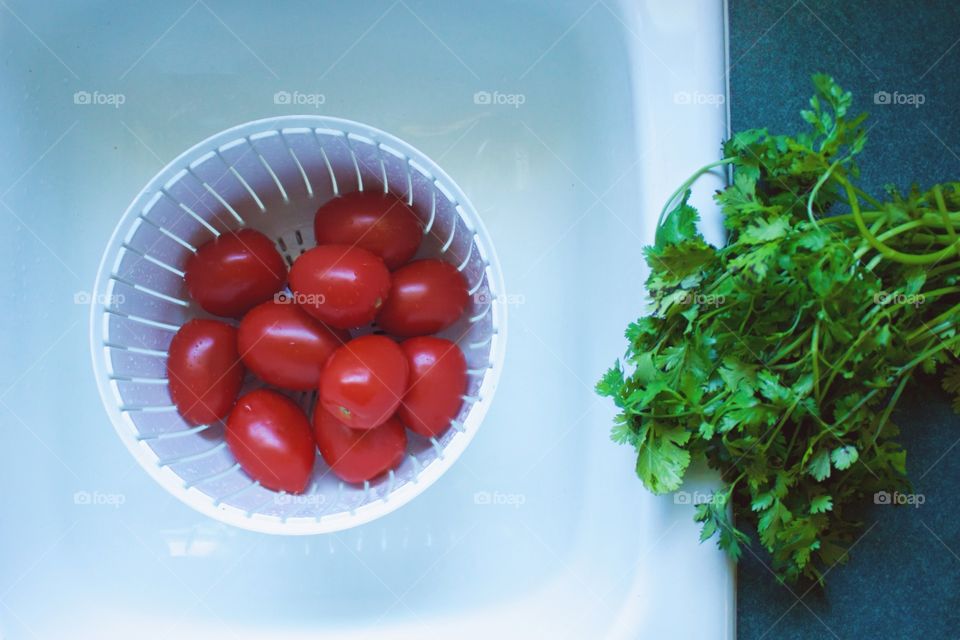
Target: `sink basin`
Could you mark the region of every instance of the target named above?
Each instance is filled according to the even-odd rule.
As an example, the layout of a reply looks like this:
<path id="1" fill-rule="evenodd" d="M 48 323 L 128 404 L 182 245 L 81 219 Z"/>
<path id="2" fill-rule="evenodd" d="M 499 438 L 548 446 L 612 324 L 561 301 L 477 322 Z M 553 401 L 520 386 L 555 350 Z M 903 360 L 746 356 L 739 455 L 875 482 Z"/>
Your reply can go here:
<path id="1" fill-rule="evenodd" d="M 663 199 L 694 169 L 717 158 L 726 131 L 724 6 L 717 2 L 530 0 L 470 4 L 437 0 L 354 3 L 274 3 L 258 7 L 206 0 L 139 6 L 101 2 L 47 3 L 8 0 L 1 8 L 0 37 L 8 49 L 0 86 L 5 143 L 0 150 L 0 213 L 5 217 L 2 328 L 7 338 L 0 347 L 0 462 L 6 484 L 0 541 L 0 638 L 414 638 L 452 636 L 460 638 L 732 638 L 734 631 L 734 568 L 712 543 L 699 544 L 689 501 L 649 495 L 633 473 L 633 453 L 608 440 L 613 407 L 592 392 L 593 383 L 624 349 L 622 331 L 643 309 L 642 244 L 649 241 Z M 478 210 L 501 260 L 512 329 L 498 391 L 471 446 L 447 473 L 414 501 L 375 521 L 344 532 L 300 537 L 276 536 L 234 528 L 196 512 L 167 493 L 130 457 L 102 409 L 91 367 L 87 335 L 91 292 L 101 252 L 125 207 L 160 168 L 194 143 L 231 126 L 262 117 L 315 113 L 369 123 L 424 151 L 456 181 Z M 697 473 L 687 489 L 694 498 L 718 482 L 708 473 Z M 694 201 L 709 211 L 709 184 Z M 706 220 L 708 236 L 719 241 L 719 224 Z"/>

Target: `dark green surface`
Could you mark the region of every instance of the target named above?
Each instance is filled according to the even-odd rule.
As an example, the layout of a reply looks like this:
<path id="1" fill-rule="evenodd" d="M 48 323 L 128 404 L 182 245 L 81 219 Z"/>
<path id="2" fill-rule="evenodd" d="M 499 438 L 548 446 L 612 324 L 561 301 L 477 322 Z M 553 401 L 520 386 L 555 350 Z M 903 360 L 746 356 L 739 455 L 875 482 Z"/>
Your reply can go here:
<path id="1" fill-rule="evenodd" d="M 795 132 L 800 111 L 810 93 L 809 74 L 823 70 L 855 94 L 857 110 L 869 110 L 869 141 L 861 163 L 865 183 L 877 192 L 888 181 L 902 186 L 960 178 L 960 2 L 739 0 L 730 1 L 732 129 L 764 126 L 776 131 Z M 852 549 L 850 562 L 829 572 L 826 590 L 779 586 L 765 565 L 767 558 L 746 552 L 738 573 L 738 636 L 743 639 L 924 638 L 935 640 L 960 637 L 960 417 L 953 413 L 936 380 L 927 379 L 909 392 L 895 417 L 908 453 L 908 467 L 916 492 L 926 497 L 920 508 L 870 505 L 866 511 L 865 534 Z M 873 104 L 876 91 L 922 94 L 926 102 L 920 107 Z"/>

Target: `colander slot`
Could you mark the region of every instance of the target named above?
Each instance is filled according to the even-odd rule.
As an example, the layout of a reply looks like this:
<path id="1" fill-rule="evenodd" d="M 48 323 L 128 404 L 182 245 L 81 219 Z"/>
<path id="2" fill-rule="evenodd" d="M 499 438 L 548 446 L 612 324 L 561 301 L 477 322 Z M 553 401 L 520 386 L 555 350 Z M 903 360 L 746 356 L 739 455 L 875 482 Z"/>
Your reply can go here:
<path id="1" fill-rule="evenodd" d="M 123 345 L 132 345 L 155 352 L 165 352 L 168 348 L 176 329 L 170 329 L 168 323 L 156 323 L 152 320 L 140 319 L 134 319 L 120 312 L 114 311 L 108 311 L 105 317 L 107 333 L 107 339 L 110 344 Z"/>
<path id="2" fill-rule="evenodd" d="M 181 279 L 185 277 L 185 272 L 149 254 L 143 253 L 125 243 L 121 246 L 127 251 L 138 256 L 142 259 L 147 261 L 175 275 Z"/>
<path id="3" fill-rule="evenodd" d="M 176 411 L 176 406 L 171 404 L 169 405 L 122 405 L 118 408 L 121 412 L 128 413 L 132 412 L 155 413 L 168 413 Z"/>
<path id="4" fill-rule="evenodd" d="M 379 191 L 383 193 L 389 193 L 389 180 L 381 152 L 375 141 L 367 137 L 350 133 L 347 137 L 348 143 L 358 168 L 362 175 L 363 189 L 367 191 Z"/>
<path id="5" fill-rule="evenodd" d="M 354 156 L 347 144 L 345 135 L 341 131 L 319 129 L 315 132 L 335 179 L 337 196 L 348 193 L 362 190 L 359 169 Z"/>
<path id="6" fill-rule="evenodd" d="M 194 252 L 197 246 L 207 241 L 214 234 L 211 230 L 209 225 L 205 225 L 193 215 L 181 208 L 179 203 L 168 194 L 161 191 L 149 206 L 144 211 L 143 218 L 158 229 L 164 234 Z"/>
<path id="7" fill-rule="evenodd" d="M 471 287 L 468 291 L 468 295 L 472 298 L 480 289 L 483 285 L 485 281 L 483 277 L 477 281 L 477 283 Z"/>
<path id="8" fill-rule="evenodd" d="M 441 248 L 441 253 L 446 253 L 450 248 L 452 246 L 457 229 L 455 221 L 451 227 L 449 237 Z"/>
<path id="9" fill-rule="evenodd" d="M 166 358 L 152 355 L 146 355 L 130 351 L 121 347 L 112 347 L 108 344 L 102 345 L 108 350 L 107 361 L 108 372 L 114 375 L 127 376 L 166 377 Z M 143 428 L 142 424 L 138 426 L 139 430 Z"/>
<path id="10" fill-rule="evenodd" d="M 205 181 L 201 181 L 203 188 L 218 201 L 218 203 L 226 209 L 240 226 L 244 226 L 246 224 L 244 219 L 240 215 L 216 190 Z"/>
<path id="11" fill-rule="evenodd" d="M 124 313 L 114 309 L 107 308 L 105 311 L 110 314 L 120 316 L 134 322 L 172 332 L 175 332 L 179 330 L 180 326 L 174 325 Z"/>
<path id="12" fill-rule="evenodd" d="M 113 273 L 116 279 L 127 283 L 134 282 L 149 284 L 150 288 L 183 300 L 187 295 L 184 278 L 171 270 L 156 264 L 156 261 L 146 259 L 139 252 L 125 249 L 119 254 L 119 262 L 114 266 Z M 110 306 L 116 307 L 120 300 L 109 302 Z"/>
<path id="13" fill-rule="evenodd" d="M 238 468 L 238 474 L 243 478 L 249 482 L 242 487 L 213 500 L 213 505 L 218 506 L 222 504 L 229 504 L 232 499 L 242 496 L 245 493 L 260 486 L 259 482 L 253 481 L 254 482 L 249 481 L 249 477 Z"/>
<path id="14" fill-rule="evenodd" d="M 204 227 L 216 238 L 220 236 L 221 232 L 219 231 L 205 220 L 198 214 L 182 202 L 177 202 L 165 189 L 162 193 L 176 202 L 179 208 L 195 219 L 200 224 Z"/>
<path id="15" fill-rule="evenodd" d="M 197 250 L 194 246 L 167 229 L 159 226 L 146 219 L 144 220 L 154 225 L 160 233 L 179 244 L 186 249 L 195 254 Z"/>
<path id="16" fill-rule="evenodd" d="M 491 310 L 492 305 L 487 305 L 483 311 L 477 314 L 470 317 L 468 321 L 470 324 L 474 324 L 484 318 Z"/>
<path id="17" fill-rule="evenodd" d="M 201 225 L 207 228 L 211 235 L 216 237 L 223 233 L 228 232 L 237 225 L 236 218 L 226 210 L 220 201 L 204 188 L 202 179 L 195 175 L 190 168 L 186 168 L 165 184 L 159 191 L 174 203 L 180 210 L 193 218 Z"/>
<path id="18" fill-rule="evenodd" d="M 288 146 L 288 151 L 293 161 L 296 165 L 304 182 L 308 197 L 312 199 L 314 196 L 312 185 L 302 164 L 301 163 L 294 150 Z"/>
<path id="19" fill-rule="evenodd" d="M 139 434 L 136 436 L 136 440 L 143 441 L 158 440 L 188 436 L 199 433 L 208 429 L 213 425 L 207 424 L 190 428 L 152 434 Z"/>
<path id="20" fill-rule="evenodd" d="M 201 477 L 197 478 L 185 483 L 184 488 L 189 489 L 195 487 L 200 484 L 208 482 L 214 482 L 227 476 L 241 469 L 239 463 L 236 463 L 226 469 Z"/>
<path id="21" fill-rule="evenodd" d="M 409 168 L 407 164 L 407 157 L 389 145 L 382 143 L 377 143 L 378 156 L 384 173 L 384 183 L 392 186 L 392 193 L 406 201 L 408 205 L 412 205 L 412 186 Z"/>
<path id="22" fill-rule="evenodd" d="M 493 335 L 491 335 L 476 341 L 471 342 L 467 345 L 471 349 L 478 349 L 483 348 L 490 344 L 493 338 Z"/>
<path id="23" fill-rule="evenodd" d="M 288 203 L 290 199 L 282 183 L 273 169 L 264 156 L 258 153 L 257 156 L 265 169 L 275 183 L 282 198 L 285 203 Z"/>
<path id="24" fill-rule="evenodd" d="M 118 409 L 122 412 L 129 413 L 168 413 L 176 411 L 170 396 L 168 387 L 165 379 L 163 384 L 134 382 L 121 380 L 116 380 L 114 386 L 120 398 Z M 175 422 L 179 422 L 178 418 Z"/>
<path id="25" fill-rule="evenodd" d="M 332 167 L 328 156 L 325 150 L 321 146 L 320 153 L 327 168 L 329 173 L 333 193 L 335 197 L 340 195 L 337 179 Z"/>
<path id="26" fill-rule="evenodd" d="M 431 190 L 430 194 L 430 209 L 429 218 L 424 227 L 423 232 L 424 237 L 431 232 L 436 219 L 437 205 L 437 197 L 436 192 Z"/>
<path id="27" fill-rule="evenodd" d="M 155 224 L 148 222 L 144 216 L 138 216 L 132 219 L 131 229 L 125 238 L 118 253 L 126 253 L 127 248 L 139 255 L 144 256 L 148 255 L 152 258 L 151 262 L 160 262 L 172 268 L 167 270 L 173 273 L 178 271 L 182 273 L 181 268 L 192 254 L 191 250 L 159 231 Z M 116 271 L 118 263 L 114 263 L 111 270 Z M 124 259 L 134 259 L 128 255 L 122 255 Z"/>
<path id="28" fill-rule="evenodd" d="M 266 517 L 260 513 L 265 511 L 266 507 L 272 503 L 276 503 L 276 496 L 270 496 L 262 502 L 249 509 L 245 510 L 245 516 L 248 518 L 252 518 L 255 514 L 261 517 Z M 280 516 L 273 516 L 276 517 Z"/>
<path id="29" fill-rule="evenodd" d="M 166 467 L 200 460 L 215 454 L 226 448 L 226 442 L 223 441 L 206 450 L 198 453 L 188 454 L 162 459 L 158 459 L 157 464 L 160 467 Z"/>
<path id="30" fill-rule="evenodd" d="M 278 189 L 284 197 L 283 204 L 298 203 L 314 198 L 314 190 L 305 167 L 301 160 L 310 157 L 306 154 L 301 154 L 299 148 L 295 152 L 284 130 L 273 130 L 250 136 L 251 141 L 266 165 L 266 169 L 276 180 Z M 300 133 L 300 139 L 310 139 Z"/>
<path id="31" fill-rule="evenodd" d="M 259 208 L 254 197 L 250 193 L 244 184 L 231 170 L 224 158 L 216 151 L 209 151 L 199 159 L 189 165 L 190 174 L 201 184 L 209 186 L 202 188 L 218 202 L 221 200 L 228 205 L 227 209 L 234 220 L 243 225 L 247 219 L 259 212 Z M 248 154 L 252 151 L 246 146 L 243 151 Z"/>
<path id="32" fill-rule="evenodd" d="M 105 341 L 104 346 L 113 349 L 126 351 L 135 354 L 166 358 L 168 355 L 167 351 L 152 349 L 141 347 L 117 344 Z"/>
<path id="33" fill-rule="evenodd" d="M 156 378 L 137 376 L 129 376 L 111 375 L 107 377 L 112 381 L 119 383 L 127 382 L 132 383 L 150 385 L 165 385 L 169 382 L 167 378 Z"/>
<path id="34" fill-rule="evenodd" d="M 111 275 L 111 279 L 133 288 L 138 291 L 142 292 L 146 294 L 182 307 L 189 307 L 190 301 L 183 299 L 168 295 L 140 284 L 131 282 L 117 275 Z"/>
<path id="35" fill-rule="evenodd" d="M 252 199 L 261 213 L 265 213 L 267 209 L 263 200 L 254 186 L 265 189 L 267 184 L 273 182 L 263 170 L 263 166 L 257 158 L 259 154 L 247 138 L 241 138 L 220 147 L 217 152 L 223 162 L 227 166 L 228 170 L 243 187 Z"/>
<path id="36" fill-rule="evenodd" d="M 460 265 L 457 266 L 457 270 L 461 272 L 466 268 L 469 262 L 473 252 L 473 242 L 469 246 L 466 258 L 462 261 Z"/>

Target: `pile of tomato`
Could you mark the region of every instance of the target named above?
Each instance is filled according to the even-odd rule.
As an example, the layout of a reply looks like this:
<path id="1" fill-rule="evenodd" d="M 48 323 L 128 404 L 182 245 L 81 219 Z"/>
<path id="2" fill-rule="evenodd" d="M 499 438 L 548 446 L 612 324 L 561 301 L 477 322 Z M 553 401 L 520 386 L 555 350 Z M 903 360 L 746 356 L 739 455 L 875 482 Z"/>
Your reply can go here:
<path id="1" fill-rule="evenodd" d="M 413 259 L 421 244 L 423 229 L 419 217 L 403 200 L 389 194 L 358 192 L 333 199 L 318 209 L 313 226 L 318 245 L 301 254 L 289 268 L 271 240 L 257 230 L 245 229 L 223 234 L 197 249 L 186 265 L 185 278 L 190 297 L 207 313 L 230 320 L 194 319 L 181 326 L 170 344 L 167 365 L 170 394 L 181 417 L 192 426 L 225 420 L 227 445 L 245 472 L 270 490 L 303 493 L 310 482 L 317 450 L 335 475 L 352 484 L 370 480 L 396 467 L 405 457 L 408 430 L 425 437 L 435 437 L 447 430 L 460 409 L 467 384 L 466 358 L 455 343 L 433 335 L 458 321 L 468 304 L 467 282 L 457 268 L 439 259 Z M 309 417 L 286 392 L 318 391 L 314 410 Z M 248 370 L 267 385 L 239 396 Z M 362 331 L 373 325 L 376 332 Z"/>

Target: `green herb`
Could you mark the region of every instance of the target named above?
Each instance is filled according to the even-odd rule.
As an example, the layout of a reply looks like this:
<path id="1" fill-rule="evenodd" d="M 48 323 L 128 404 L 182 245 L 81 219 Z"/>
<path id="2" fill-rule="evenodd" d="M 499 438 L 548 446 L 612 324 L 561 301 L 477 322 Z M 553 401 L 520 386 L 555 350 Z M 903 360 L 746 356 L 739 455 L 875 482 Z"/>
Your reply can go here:
<path id="1" fill-rule="evenodd" d="M 890 414 L 917 369 L 930 373 L 955 360 L 958 351 L 960 183 L 953 182 L 901 193 L 892 187 L 874 197 L 858 187 L 857 158 L 865 144 L 864 115 L 850 117 L 851 96 L 826 75 L 816 75 L 809 109 L 800 112 L 807 128 L 791 137 L 757 129 L 737 133 L 723 145 L 724 159 L 700 170 L 678 190 L 661 215 L 654 245 L 644 249 L 649 275 L 650 313 L 628 326 L 626 355 L 598 382 L 597 393 L 612 398 L 620 410 L 611 434 L 615 441 L 637 448 L 637 476 L 655 494 L 678 490 L 692 459 L 703 458 L 721 472 L 726 485 L 709 503 L 697 505 L 695 519 L 703 523 L 701 540 L 716 536 L 720 547 L 737 559 L 753 533 L 770 556 L 774 572 L 787 582 L 803 577 L 822 580 L 824 573 L 842 560 L 863 529 L 855 514 L 878 491 L 908 490 L 906 456 Z M 732 166 L 732 184 L 716 194 L 728 236 L 727 245 L 713 248 L 697 231 L 698 212 L 688 204 L 689 189 L 700 175 L 720 165 Z M 947 369 L 943 384 L 949 392 L 960 393 L 960 368 Z"/>

